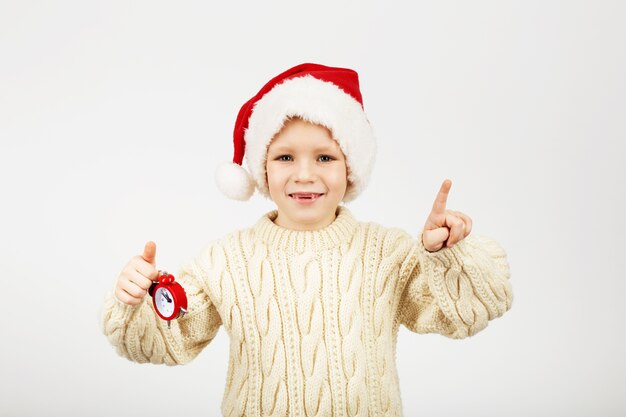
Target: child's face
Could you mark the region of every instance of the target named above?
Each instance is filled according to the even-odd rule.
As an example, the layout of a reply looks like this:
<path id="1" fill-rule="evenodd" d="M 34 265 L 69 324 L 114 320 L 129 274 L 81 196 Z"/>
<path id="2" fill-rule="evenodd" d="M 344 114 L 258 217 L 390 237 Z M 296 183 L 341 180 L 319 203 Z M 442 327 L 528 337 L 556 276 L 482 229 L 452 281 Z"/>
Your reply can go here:
<path id="1" fill-rule="evenodd" d="M 270 196 L 277 206 L 278 215 L 274 222 L 283 227 L 296 230 L 315 230 L 325 227 L 334 221 L 337 206 L 343 199 L 347 186 L 347 168 L 345 158 L 338 144 L 332 137 L 330 132 L 327 128 L 298 119 L 293 119 L 286 122 L 285 126 L 273 139 L 268 148 L 266 170 Z"/>

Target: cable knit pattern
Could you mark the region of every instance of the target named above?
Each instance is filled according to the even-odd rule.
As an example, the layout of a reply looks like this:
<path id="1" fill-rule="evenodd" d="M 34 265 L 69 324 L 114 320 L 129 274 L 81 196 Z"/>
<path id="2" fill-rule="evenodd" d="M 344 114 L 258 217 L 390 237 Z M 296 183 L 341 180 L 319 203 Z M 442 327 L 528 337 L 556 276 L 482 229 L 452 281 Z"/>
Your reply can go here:
<path id="1" fill-rule="evenodd" d="M 452 247 L 432 253 L 417 245 L 423 270 L 417 270 L 410 278 L 402 299 L 402 307 L 399 311 L 399 320 L 411 330 L 418 333 L 438 333 L 451 338 L 459 339 L 473 335 L 487 326 L 489 320 L 499 317 L 511 308 L 513 298 L 511 285 L 509 279 L 510 273 L 504 250 L 494 241 L 482 236 L 471 235 Z"/>
<path id="2" fill-rule="evenodd" d="M 506 255 L 497 243 L 489 239 L 471 235 L 451 248 L 429 254 L 418 239 L 398 229 L 388 229 L 376 224 L 357 222 L 346 207 L 339 207 L 336 220 L 326 228 L 315 231 L 295 231 L 282 228 L 273 223 L 277 212 L 269 212 L 252 227 L 233 233 L 212 243 L 184 266 L 176 277 L 189 295 L 189 314 L 173 323 L 171 329 L 157 317 L 148 298 L 138 307 L 123 305 L 110 294 L 106 301 L 102 318 L 103 330 L 120 354 L 136 362 L 183 364 L 193 359 L 214 337 L 222 323 L 230 338 L 230 353 L 226 384 L 221 408 L 223 416 L 403 416 L 395 356 L 397 335 L 400 323 L 417 333 L 434 332 L 453 338 L 468 337 L 485 328 L 487 321 L 500 316 L 511 307 L 512 297 Z"/>

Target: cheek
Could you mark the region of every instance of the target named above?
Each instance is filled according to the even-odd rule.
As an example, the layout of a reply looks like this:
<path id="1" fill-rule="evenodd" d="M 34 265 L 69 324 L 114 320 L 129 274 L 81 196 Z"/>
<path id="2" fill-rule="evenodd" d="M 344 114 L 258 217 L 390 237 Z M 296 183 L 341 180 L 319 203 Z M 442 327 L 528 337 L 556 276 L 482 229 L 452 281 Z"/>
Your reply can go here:
<path id="1" fill-rule="evenodd" d="M 283 187 L 284 181 L 284 172 L 277 167 L 273 167 L 270 165 L 266 165 L 266 180 L 271 196 L 273 192 L 280 191 Z"/>
<path id="2" fill-rule="evenodd" d="M 333 187 L 340 190 L 345 192 L 347 185 L 347 171 L 345 165 L 343 165 L 334 170 L 329 178 L 329 182 L 332 183 Z"/>

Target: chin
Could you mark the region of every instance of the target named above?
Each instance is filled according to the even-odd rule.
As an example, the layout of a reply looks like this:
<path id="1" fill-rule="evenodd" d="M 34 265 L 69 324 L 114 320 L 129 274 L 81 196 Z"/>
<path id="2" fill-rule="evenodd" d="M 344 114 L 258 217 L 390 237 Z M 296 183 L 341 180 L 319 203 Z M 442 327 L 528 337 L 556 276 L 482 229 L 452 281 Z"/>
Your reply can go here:
<path id="1" fill-rule="evenodd" d="M 287 216 L 294 224 L 293 226 L 303 230 L 316 230 L 325 227 L 333 221 L 336 212 L 336 208 L 331 208 L 322 210 L 318 209 L 309 210 L 305 209 L 291 210 L 282 210 L 285 216 Z M 319 225 L 323 222 L 326 223 L 328 219 L 332 219 L 327 224 Z"/>

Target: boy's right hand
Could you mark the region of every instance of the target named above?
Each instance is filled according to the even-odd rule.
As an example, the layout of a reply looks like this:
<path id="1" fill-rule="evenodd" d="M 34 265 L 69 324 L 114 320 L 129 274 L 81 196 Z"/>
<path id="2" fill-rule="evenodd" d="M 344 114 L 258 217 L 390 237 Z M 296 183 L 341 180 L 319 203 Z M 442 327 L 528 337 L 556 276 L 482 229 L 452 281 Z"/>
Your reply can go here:
<path id="1" fill-rule="evenodd" d="M 146 244 L 142 255 L 133 257 L 122 270 L 116 282 L 115 291 L 116 298 L 122 302 L 129 305 L 137 305 L 142 302 L 153 282 L 158 280 L 160 274 L 155 266 L 156 244 L 150 240 Z"/>

